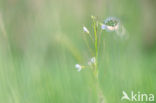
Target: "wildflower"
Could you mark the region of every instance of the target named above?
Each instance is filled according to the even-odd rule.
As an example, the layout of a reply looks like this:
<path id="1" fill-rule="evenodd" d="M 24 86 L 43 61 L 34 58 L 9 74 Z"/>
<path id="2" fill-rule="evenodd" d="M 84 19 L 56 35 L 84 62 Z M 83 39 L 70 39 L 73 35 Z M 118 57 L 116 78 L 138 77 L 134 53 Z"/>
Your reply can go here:
<path id="1" fill-rule="evenodd" d="M 105 24 L 109 26 L 114 26 L 118 24 L 119 23 L 119 19 L 118 19 L 114 17 L 109 17 L 104 21 L 104 25 Z"/>
<path id="2" fill-rule="evenodd" d="M 107 26 L 107 31 L 114 31 L 118 29 L 119 27 L 119 25 L 117 25 L 113 27 L 111 26 Z"/>
<path id="3" fill-rule="evenodd" d="M 107 18 L 104 22 L 104 24 L 102 24 L 101 29 L 104 30 L 108 31 L 108 32 L 112 31 L 116 31 L 119 27 L 119 19 L 118 19 L 114 17 L 111 17 Z"/>
<path id="4" fill-rule="evenodd" d="M 89 35 L 89 31 L 84 25 L 83 28 L 84 32 L 88 33 Z"/>
<path id="5" fill-rule="evenodd" d="M 96 62 L 96 61 L 95 57 L 92 57 L 91 59 L 91 63 L 95 64 Z"/>
<path id="6" fill-rule="evenodd" d="M 82 67 L 81 65 L 77 64 L 76 63 L 75 67 L 78 71 L 79 73 L 81 71 Z"/>
<path id="7" fill-rule="evenodd" d="M 94 57 L 92 57 L 88 63 L 89 66 L 91 66 L 91 65 L 96 63 L 96 58 Z"/>
<path id="8" fill-rule="evenodd" d="M 103 30 L 107 29 L 107 27 L 104 23 L 103 25 L 102 23 L 101 28 Z"/>

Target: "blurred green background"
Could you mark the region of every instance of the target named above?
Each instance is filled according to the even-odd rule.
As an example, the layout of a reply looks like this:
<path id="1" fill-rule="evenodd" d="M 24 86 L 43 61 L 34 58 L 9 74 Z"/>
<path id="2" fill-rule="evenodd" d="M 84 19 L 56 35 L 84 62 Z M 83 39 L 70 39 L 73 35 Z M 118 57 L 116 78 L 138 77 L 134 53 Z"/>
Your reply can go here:
<path id="1" fill-rule="evenodd" d="M 85 69 L 78 73 L 75 68 L 75 64 L 80 63 L 85 64 L 91 56 L 88 52 L 88 50 L 82 37 L 83 33 L 82 28 L 83 24 L 90 30 L 91 19 L 90 18 L 91 15 L 98 16 L 100 21 L 102 21 L 110 16 L 114 16 L 120 19 L 126 29 L 129 38 L 126 40 L 122 40 L 114 34 L 116 33 L 104 32 L 102 34 L 105 41 L 104 50 L 100 52 L 101 54 L 99 60 L 99 73 L 100 85 L 105 98 L 105 103 L 130 103 L 126 101 L 121 101 L 122 93 L 123 90 L 129 93 L 132 91 L 136 92 L 156 94 L 156 31 L 155 20 L 156 16 L 155 12 L 156 8 L 156 0 L 0 0 L 0 103 L 96 103 L 97 99 L 94 82 L 89 69 Z"/>

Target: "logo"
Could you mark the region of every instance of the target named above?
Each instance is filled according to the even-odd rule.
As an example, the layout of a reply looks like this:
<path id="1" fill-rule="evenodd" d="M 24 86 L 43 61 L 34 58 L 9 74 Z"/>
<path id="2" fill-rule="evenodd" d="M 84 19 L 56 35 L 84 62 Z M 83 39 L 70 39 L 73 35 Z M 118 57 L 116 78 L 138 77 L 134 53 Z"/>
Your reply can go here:
<path id="1" fill-rule="evenodd" d="M 122 95 L 123 95 L 121 99 L 123 102 L 123 100 L 132 101 L 136 101 L 140 102 L 147 101 L 152 101 L 150 102 L 154 101 L 154 94 L 150 94 L 142 93 L 138 92 L 136 93 L 132 91 L 131 90 L 131 94 L 129 95 L 124 91 L 123 90 Z"/>

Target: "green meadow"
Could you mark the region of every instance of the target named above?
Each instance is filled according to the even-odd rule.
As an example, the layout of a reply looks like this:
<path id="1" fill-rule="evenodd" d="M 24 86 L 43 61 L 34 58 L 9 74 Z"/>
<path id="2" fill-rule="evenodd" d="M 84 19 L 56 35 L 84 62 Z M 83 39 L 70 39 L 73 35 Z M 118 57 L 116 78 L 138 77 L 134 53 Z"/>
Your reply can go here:
<path id="1" fill-rule="evenodd" d="M 75 64 L 79 64 L 86 65 L 89 59 L 94 56 L 90 52 L 83 37 L 86 35 L 83 30 L 83 26 L 86 26 L 91 33 L 93 33 L 91 26 L 91 15 L 98 17 L 98 20 L 102 22 L 108 17 L 118 17 L 126 29 L 126 39 L 121 38 L 114 32 L 102 31 L 101 37 L 103 41 L 99 51 L 98 65 L 99 73 L 98 77 L 99 79 L 99 85 L 104 98 L 105 103 L 134 103 L 131 101 L 125 100 L 121 101 L 122 93 L 124 90 L 129 96 L 132 91 L 138 94 L 138 92 L 143 93 L 156 95 L 156 37 L 155 20 L 156 16 L 155 12 L 156 8 L 156 1 L 152 0 L 0 0 L 0 103 L 97 103 L 98 99 L 95 83 L 95 81 L 89 68 L 82 69 L 79 73 L 75 67 Z M 148 101 L 145 103 L 155 103 L 156 99 L 152 102 Z"/>

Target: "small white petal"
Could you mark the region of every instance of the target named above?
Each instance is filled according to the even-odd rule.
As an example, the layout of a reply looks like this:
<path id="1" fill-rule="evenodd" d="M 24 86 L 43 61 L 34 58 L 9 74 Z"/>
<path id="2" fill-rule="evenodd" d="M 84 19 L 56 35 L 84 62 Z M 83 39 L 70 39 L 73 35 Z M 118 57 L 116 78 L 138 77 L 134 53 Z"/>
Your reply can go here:
<path id="1" fill-rule="evenodd" d="M 103 30 L 107 29 L 107 26 L 103 24 L 101 26 L 102 31 Z"/>
<path id="2" fill-rule="evenodd" d="M 110 31 L 116 31 L 118 29 L 119 25 L 115 25 L 117 26 L 107 26 L 107 30 Z"/>
<path id="3" fill-rule="evenodd" d="M 105 20 L 103 25 L 106 25 L 101 28 L 104 28 L 103 31 L 104 29 L 109 32 L 118 30 L 119 28 L 120 23 L 119 19 L 118 19 L 114 17 L 109 17 Z"/>
<path id="4" fill-rule="evenodd" d="M 91 58 L 91 63 L 96 63 L 96 58 L 94 57 Z"/>
<path id="5" fill-rule="evenodd" d="M 82 67 L 81 65 L 77 64 L 76 63 L 75 67 L 78 71 L 79 73 L 81 71 Z"/>
<path id="6" fill-rule="evenodd" d="M 84 25 L 83 28 L 84 32 L 88 33 L 89 35 L 89 31 Z"/>

